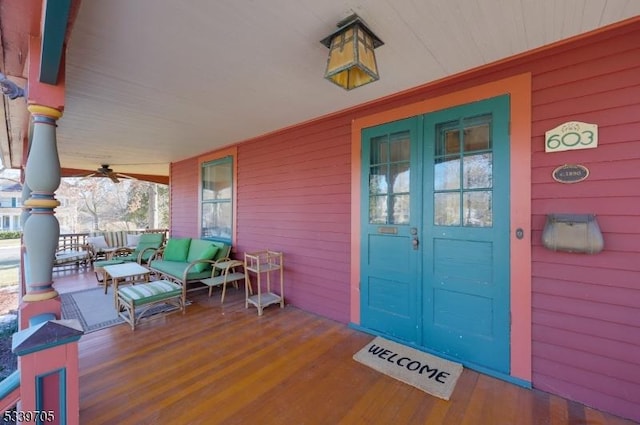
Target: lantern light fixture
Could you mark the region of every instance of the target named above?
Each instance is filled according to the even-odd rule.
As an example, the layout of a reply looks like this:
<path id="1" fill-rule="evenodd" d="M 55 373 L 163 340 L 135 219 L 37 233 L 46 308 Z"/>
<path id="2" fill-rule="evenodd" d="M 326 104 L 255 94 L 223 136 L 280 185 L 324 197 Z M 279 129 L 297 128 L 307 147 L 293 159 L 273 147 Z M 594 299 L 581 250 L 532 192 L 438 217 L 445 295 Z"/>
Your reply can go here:
<path id="1" fill-rule="evenodd" d="M 384 44 L 368 27 L 362 19 L 355 13 L 337 23 L 338 29 L 320 41 L 330 50 L 325 73 L 325 78 L 344 89 L 349 90 L 378 80 L 379 76 L 374 49 Z"/>

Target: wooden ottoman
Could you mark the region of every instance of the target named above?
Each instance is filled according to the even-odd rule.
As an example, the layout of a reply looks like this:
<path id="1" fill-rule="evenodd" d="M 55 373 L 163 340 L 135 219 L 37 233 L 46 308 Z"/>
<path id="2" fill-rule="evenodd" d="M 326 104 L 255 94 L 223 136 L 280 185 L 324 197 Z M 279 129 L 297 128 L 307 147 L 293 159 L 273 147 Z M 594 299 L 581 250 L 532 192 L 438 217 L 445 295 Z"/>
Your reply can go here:
<path id="1" fill-rule="evenodd" d="M 117 287 L 117 307 L 118 315 L 129 324 L 134 331 L 135 326 L 147 311 L 156 304 L 167 304 L 175 306 L 181 310 L 184 315 L 185 310 L 186 292 L 183 286 L 177 283 L 166 280 L 158 280 L 145 283 L 121 287 Z M 136 309 L 138 309 L 139 314 L 136 318 Z"/>

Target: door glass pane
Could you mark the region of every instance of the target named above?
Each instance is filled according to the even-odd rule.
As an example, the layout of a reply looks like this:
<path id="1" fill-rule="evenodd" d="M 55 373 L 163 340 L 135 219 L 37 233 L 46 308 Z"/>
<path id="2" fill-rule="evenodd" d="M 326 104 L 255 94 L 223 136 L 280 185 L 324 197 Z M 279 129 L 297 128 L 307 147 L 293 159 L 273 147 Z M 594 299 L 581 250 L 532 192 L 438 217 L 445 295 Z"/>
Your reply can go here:
<path id="1" fill-rule="evenodd" d="M 492 213 L 491 204 L 493 181 L 493 163 L 491 135 L 492 115 L 488 114 L 439 124 L 436 128 L 436 136 L 434 166 L 434 224 L 446 226 L 492 226 Z"/>
<path id="2" fill-rule="evenodd" d="M 371 195 L 384 194 L 388 193 L 388 189 L 389 185 L 387 179 L 388 169 L 388 165 L 381 165 L 383 166 L 371 167 L 371 170 L 369 180 L 369 190 Z"/>
<path id="3" fill-rule="evenodd" d="M 386 224 L 388 215 L 387 208 L 388 196 L 371 196 L 369 199 L 369 222 L 372 224 Z"/>
<path id="4" fill-rule="evenodd" d="M 460 188 L 460 159 L 457 155 L 456 157 L 441 158 L 435 160 L 434 177 L 434 190 L 455 190 Z"/>
<path id="5" fill-rule="evenodd" d="M 408 193 L 410 186 L 410 170 L 409 163 L 400 163 L 398 164 L 392 164 L 390 167 L 390 180 L 392 187 L 392 193 Z"/>
<path id="6" fill-rule="evenodd" d="M 447 127 L 453 126 L 457 126 L 457 121 L 452 123 L 439 124 L 437 132 L 440 136 L 436 147 L 435 156 L 441 156 L 455 154 L 460 154 L 460 131 L 456 128 L 451 128 L 447 129 Z"/>
<path id="7" fill-rule="evenodd" d="M 472 192 L 465 192 L 463 195 L 463 207 L 464 225 L 466 226 L 483 227 L 492 227 L 492 191 L 474 191 Z"/>
<path id="8" fill-rule="evenodd" d="M 490 130 L 489 123 L 483 123 L 483 124 L 471 126 L 464 129 L 464 151 L 469 152 L 481 150 L 486 150 L 491 148 L 490 139 Z M 480 120 L 484 118 L 476 118 Z"/>
<path id="9" fill-rule="evenodd" d="M 387 136 L 371 138 L 371 144 L 370 165 L 379 164 L 388 162 L 388 147 Z"/>
<path id="10" fill-rule="evenodd" d="M 369 219 L 371 224 L 407 224 L 409 220 L 410 176 L 410 151 L 411 147 L 409 130 L 370 139 L 371 147 L 369 181 Z"/>
<path id="11" fill-rule="evenodd" d="M 390 153 L 390 161 L 393 162 L 405 161 L 409 161 L 410 155 L 410 141 L 408 132 L 404 132 L 402 133 L 393 135 L 391 138 Z"/>
<path id="12" fill-rule="evenodd" d="M 479 154 L 464 156 L 463 172 L 464 189 L 487 188 L 492 188 L 492 153 L 488 153 Z"/>
<path id="13" fill-rule="evenodd" d="M 434 224 L 442 226 L 460 226 L 460 196 L 459 192 L 452 192 L 446 193 L 434 193 Z"/>
<path id="14" fill-rule="evenodd" d="M 391 223 L 394 224 L 408 224 L 410 215 L 409 214 L 409 195 L 407 194 L 405 195 L 396 195 L 392 197 L 393 207 L 393 215 Z"/>

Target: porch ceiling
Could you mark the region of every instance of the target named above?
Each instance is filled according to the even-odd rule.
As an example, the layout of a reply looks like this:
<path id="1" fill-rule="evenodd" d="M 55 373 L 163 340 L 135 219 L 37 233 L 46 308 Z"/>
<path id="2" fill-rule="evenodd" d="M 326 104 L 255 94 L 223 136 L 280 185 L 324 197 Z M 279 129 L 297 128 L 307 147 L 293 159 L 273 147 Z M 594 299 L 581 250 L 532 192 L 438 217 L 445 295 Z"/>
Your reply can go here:
<path id="1" fill-rule="evenodd" d="M 280 0 L 265 2 L 247 0 L 225 1 L 110 0 L 82 2 L 68 43 L 65 111 L 58 128 L 58 145 L 63 168 L 91 170 L 108 163 L 116 172 L 167 175 L 169 163 L 357 105 L 632 17 L 640 14 L 640 2 L 625 0 L 427 0 Z M 381 78 L 376 82 L 348 92 L 322 79 L 328 50 L 318 41 L 333 31 L 337 22 L 354 11 L 360 15 L 386 44 L 376 50 Z M 10 9 L 19 2 L 3 0 L 0 4 L 0 21 L 2 32 L 2 71 L 18 77 L 25 75 L 10 70 L 20 35 L 7 22 Z M 3 131 L 0 144 L 6 162 L 9 145 L 13 151 L 11 167 L 20 166 L 21 141 Z M 12 109 L 24 108 L 24 100 L 4 101 Z"/>

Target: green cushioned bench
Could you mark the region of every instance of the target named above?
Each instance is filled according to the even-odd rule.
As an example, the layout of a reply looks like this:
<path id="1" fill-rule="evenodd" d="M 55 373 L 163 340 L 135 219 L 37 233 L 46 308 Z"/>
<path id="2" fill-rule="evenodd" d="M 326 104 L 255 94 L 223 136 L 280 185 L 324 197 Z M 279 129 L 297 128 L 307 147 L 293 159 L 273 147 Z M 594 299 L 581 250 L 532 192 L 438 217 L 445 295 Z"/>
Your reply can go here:
<path id="1" fill-rule="evenodd" d="M 160 278 L 186 285 L 195 282 L 199 282 L 203 279 L 212 277 L 213 266 L 216 262 L 229 256 L 231 246 L 220 242 L 200 239 L 184 238 L 169 238 L 165 247 L 157 250 L 151 258 L 147 267 Z M 204 285 L 199 287 L 206 288 Z"/>
<path id="2" fill-rule="evenodd" d="M 175 306 L 185 313 L 186 293 L 185 286 L 179 283 L 166 280 L 158 280 L 145 283 L 119 287 L 117 291 L 117 307 L 118 315 L 129 324 L 133 331 L 138 322 L 149 309 L 155 305 L 163 303 Z M 136 318 L 136 308 L 141 308 L 138 315 Z"/>

